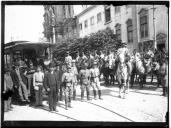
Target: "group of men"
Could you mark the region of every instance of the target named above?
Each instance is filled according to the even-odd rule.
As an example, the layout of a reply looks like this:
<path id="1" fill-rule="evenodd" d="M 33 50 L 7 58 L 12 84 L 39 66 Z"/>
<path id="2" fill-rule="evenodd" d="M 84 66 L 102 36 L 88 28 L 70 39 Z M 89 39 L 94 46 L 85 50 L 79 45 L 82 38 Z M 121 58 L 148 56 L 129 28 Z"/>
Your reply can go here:
<path id="1" fill-rule="evenodd" d="M 130 59 L 132 58 L 134 59 L 143 57 L 138 52 L 134 51 L 132 57 L 129 53 L 128 49 L 126 48 L 126 44 L 123 44 L 116 53 L 110 51 L 107 53 L 103 53 L 101 50 L 98 55 L 97 52 L 98 51 L 90 52 L 88 56 L 86 56 L 83 51 L 80 56 L 79 51 L 77 54 L 75 59 L 72 58 L 68 51 L 63 64 L 58 61 L 57 62 L 53 61 L 47 64 L 46 70 L 43 70 L 44 67 L 39 64 L 35 67 L 31 61 L 27 69 L 27 71 L 22 65 L 24 64 L 19 61 L 15 63 L 15 68 L 11 71 L 5 69 L 4 82 L 4 94 L 8 93 L 11 96 L 8 96 L 6 104 L 8 110 L 11 108 L 11 99 L 13 92 L 17 92 L 21 101 L 24 102 L 30 102 L 29 98 L 32 94 L 31 88 L 33 88 L 35 95 L 35 106 L 42 106 L 42 99 L 43 101 L 42 91 L 45 90 L 48 95 L 49 111 L 58 111 L 56 105 L 57 107 L 57 101 L 62 100 L 63 94 L 65 98 L 65 109 L 68 109 L 68 107 L 72 107 L 71 104 L 72 98 L 76 101 L 76 90 L 77 86 L 80 86 L 81 92 L 81 101 L 84 101 L 84 94 L 86 88 L 87 100 L 91 100 L 90 95 L 90 87 L 92 87 L 93 91 L 94 98 L 96 101 L 98 93 L 98 98 L 102 100 L 102 93 L 100 85 L 100 75 L 99 62 L 102 58 L 104 61 L 108 61 L 109 68 L 112 68 L 113 60 L 118 58 L 122 54 L 126 56 Z M 147 55 L 154 57 L 154 53 L 148 49 Z M 129 64 L 128 67 L 129 69 Z"/>

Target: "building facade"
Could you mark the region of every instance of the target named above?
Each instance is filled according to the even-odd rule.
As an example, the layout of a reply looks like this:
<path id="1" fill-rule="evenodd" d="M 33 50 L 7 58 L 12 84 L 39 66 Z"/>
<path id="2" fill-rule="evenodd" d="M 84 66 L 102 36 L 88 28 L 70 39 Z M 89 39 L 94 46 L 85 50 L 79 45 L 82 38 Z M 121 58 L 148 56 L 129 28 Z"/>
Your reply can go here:
<path id="1" fill-rule="evenodd" d="M 148 47 L 153 49 L 156 48 L 159 50 L 163 50 L 164 47 L 167 51 L 168 49 L 168 8 L 164 5 L 136 5 L 137 9 L 136 16 L 137 14 L 137 18 L 138 40 L 139 49 L 142 51 L 145 51 Z"/>
<path id="2" fill-rule="evenodd" d="M 46 37 L 49 42 L 56 43 L 67 41 L 69 39 L 75 38 L 77 36 L 76 21 L 76 17 L 75 19 L 74 14 L 73 5 L 44 5 L 44 21 L 43 25 L 44 27 L 44 32 L 43 32 L 45 37 Z"/>
<path id="3" fill-rule="evenodd" d="M 88 8 L 84 8 L 82 12 L 77 16 L 79 25 L 79 34 L 81 38 L 90 34 L 106 28 L 109 27 L 113 30 L 114 30 L 114 33 L 118 35 L 118 39 L 123 41 L 124 42 L 128 42 L 128 46 L 131 51 L 134 49 L 138 48 L 137 39 L 137 32 L 132 30 L 135 30 L 137 24 L 135 15 L 134 15 L 136 10 L 135 9 L 135 5 L 131 5 L 127 6 L 126 5 L 122 6 L 104 5 L 94 5 L 90 6 L 86 7 Z"/>
<path id="4" fill-rule="evenodd" d="M 77 15 L 79 34 L 80 38 L 81 37 L 87 36 L 98 31 L 99 30 L 105 29 L 106 27 L 110 27 L 115 32 L 113 33 L 117 34 L 117 38 L 123 42 L 126 42 L 131 53 L 134 49 L 137 49 L 141 51 L 145 51 L 148 47 L 154 48 L 155 47 L 154 43 L 156 40 L 156 45 L 159 48 L 163 47 L 168 48 L 168 44 L 167 40 L 168 34 L 168 12 L 167 7 L 166 7 L 162 5 L 155 5 L 154 7 L 156 8 L 154 12 L 155 24 L 155 33 L 154 31 L 153 22 L 154 24 L 153 17 L 153 5 L 124 5 L 120 6 L 106 5 L 90 5 L 86 6 L 81 6 L 83 7 L 83 11 L 79 14 Z M 154 35 L 156 35 L 155 37 L 154 39 Z"/>

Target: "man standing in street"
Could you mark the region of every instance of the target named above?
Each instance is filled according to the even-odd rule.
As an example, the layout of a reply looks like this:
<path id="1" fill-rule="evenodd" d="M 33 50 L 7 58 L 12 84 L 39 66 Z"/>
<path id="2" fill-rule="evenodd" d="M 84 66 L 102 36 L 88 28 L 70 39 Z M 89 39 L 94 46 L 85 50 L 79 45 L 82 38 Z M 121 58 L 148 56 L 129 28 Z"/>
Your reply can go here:
<path id="1" fill-rule="evenodd" d="M 62 80 L 64 87 L 65 101 L 65 108 L 67 111 L 69 106 L 71 109 L 71 96 L 72 90 L 71 89 L 74 81 L 73 80 L 73 75 L 71 71 L 71 67 L 69 66 L 67 66 L 67 72 L 65 72 L 62 76 Z"/>
<path id="2" fill-rule="evenodd" d="M 55 71 L 55 66 L 56 66 L 54 62 L 51 62 L 49 66 L 50 70 L 49 72 L 45 73 L 44 80 L 44 86 L 47 92 L 48 92 L 49 98 L 49 107 L 50 111 L 58 111 L 56 108 L 57 103 L 57 99 L 59 86 L 59 81 L 58 77 L 59 77 L 57 73 Z"/>
<path id="3" fill-rule="evenodd" d="M 87 68 L 88 64 L 86 62 L 83 66 L 82 64 L 83 68 L 80 70 L 79 75 L 81 86 L 81 101 L 85 100 L 84 99 L 84 91 L 86 87 L 87 96 L 87 100 L 90 100 L 89 93 L 90 95 L 89 85 L 90 87 L 90 73 L 88 69 Z"/>
<path id="4" fill-rule="evenodd" d="M 36 103 L 35 106 L 37 107 L 38 106 L 42 106 L 42 102 L 43 98 L 42 95 L 43 85 L 44 73 L 42 71 L 42 67 L 38 65 L 37 68 L 37 73 L 36 71 L 33 75 L 33 85 L 35 92 Z"/>
<path id="5" fill-rule="evenodd" d="M 19 69 L 19 64 L 17 61 L 15 64 L 15 71 L 14 69 L 11 73 L 11 76 L 13 81 L 14 87 L 18 89 L 19 97 L 20 95 L 20 99 L 23 103 L 25 101 L 30 102 L 30 100 L 28 98 L 28 94 L 26 84 L 27 86 L 27 79 L 24 75 L 24 74 L 21 69 L 20 67 Z M 24 94 L 24 98 L 23 96 Z"/>
<path id="6" fill-rule="evenodd" d="M 72 60 L 72 64 L 71 71 L 73 74 L 73 85 L 72 89 L 73 93 L 73 100 L 76 100 L 76 88 L 78 81 L 77 82 L 78 76 L 78 71 L 75 64 L 75 60 Z"/>
<path id="7" fill-rule="evenodd" d="M 97 62 L 95 62 L 93 63 L 93 67 L 94 68 L 90 69 L 90 74 L 91 84 L 93 88 L 94 97 L 95 101 L 97 99 L 96 96 L 96 87 L 98 91 L 99 99 L 103 100 L 102 99 L 101 96 L 100 81 L 99 80 L 100 74 L 99 70 L 97 66 Z"/>

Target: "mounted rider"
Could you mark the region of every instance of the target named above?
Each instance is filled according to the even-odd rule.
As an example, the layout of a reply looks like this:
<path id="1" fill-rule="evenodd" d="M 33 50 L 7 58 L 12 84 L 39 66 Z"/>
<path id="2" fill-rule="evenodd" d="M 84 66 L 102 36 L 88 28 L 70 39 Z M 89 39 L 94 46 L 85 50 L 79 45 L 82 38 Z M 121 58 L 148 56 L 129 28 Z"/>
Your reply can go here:
<path id="1" fill-rule="evenodd" d="M 118 50 L 117 51 L 117 61 L 121 61 L 121 63 L 125 63 L 127 66 L 129 74 L 131 74 L 131 65 L 130 60 L 131 58 L 127 47 L 127 43 L 123 42 L 124 43 L 121 43 Z"/>

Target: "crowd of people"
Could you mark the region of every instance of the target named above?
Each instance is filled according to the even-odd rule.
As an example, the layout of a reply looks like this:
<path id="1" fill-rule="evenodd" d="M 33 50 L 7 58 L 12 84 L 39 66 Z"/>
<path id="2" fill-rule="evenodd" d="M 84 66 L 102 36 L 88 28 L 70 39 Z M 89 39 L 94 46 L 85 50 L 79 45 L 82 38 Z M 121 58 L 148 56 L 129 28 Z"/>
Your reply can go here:
<path id="1" fill-rule="evenodd" d="M 129 56 L 127 57 L 131 59 L 141 58 L 147 56 L 154 59 L 156 58 L 160 62 L 159 57 L 161 58 L 167 54 L 163 52 L 159 53 L 156 49 L 153 53 L 153 51 L 149 49 L 144 53 L 140 53 L 134 50 L 131 56 L 126 46 L 121 47 L 117 52 L 111 51 L 106 52 L 100 51 L 93 51 L 88 53 L 86 56 L 84 52 L 81 53 L 77 52 L 75 60 L 72 58 L 69 52 L 67 52 L 65 58 L 63 62 L 58 61 L 55 57 L 53 61 L 41 63 L 38 58 L 36 65 L 26 59 L 25 58 L 25 62 L 20 59 L 14 63 L 14 68 L 11 72 L 8 68 L 5 68 L 4 83 L 4 92 L 3 90 L 4 98 L 4 104 L 5 112 L 12 109 L 11 103 L 11 99 L 16 99 L 22 102 L 30 103 L 32 99 L 29 97 L 34 97 L 35 101 L 35 107 L 43 106 L 42 102 L 43 100 L 43 92 L 47 93 L 48 95 L 49 111 L 57 111 L 57 103 L 59 100 L 63 100 L 63 95 L 65 102 L 65 109 L 72 107 L 71 102 L 73 100 L 77 100 L 76 89 L 77 86 L 80 86 L 81 92 L 81 101 L 84 101 L 85 97 L 84 95 L 86 91 L 87 100 L 92 100 L 90 97 L 90 88 L 92 88 L 95 101 L 98 99 L 102 100 L 102 94 L 100 82 L 100 78 L 101 74 L 100 67 L 101 67 L 100 62 L 102 60 L 107 62 L 109 68 L 112 68 L 113 60 L 116 60 L 118 55 L 122 53 Z M 160 71 L 163 72 L 162 79 L 162 84 L 166 85 L 168 84 L 166 79 L 168 72 L 165 67 Z M 168 63 L 161 62 L 161 66 Z M 165 93 L 165 91 L 162 92 Z"/>

